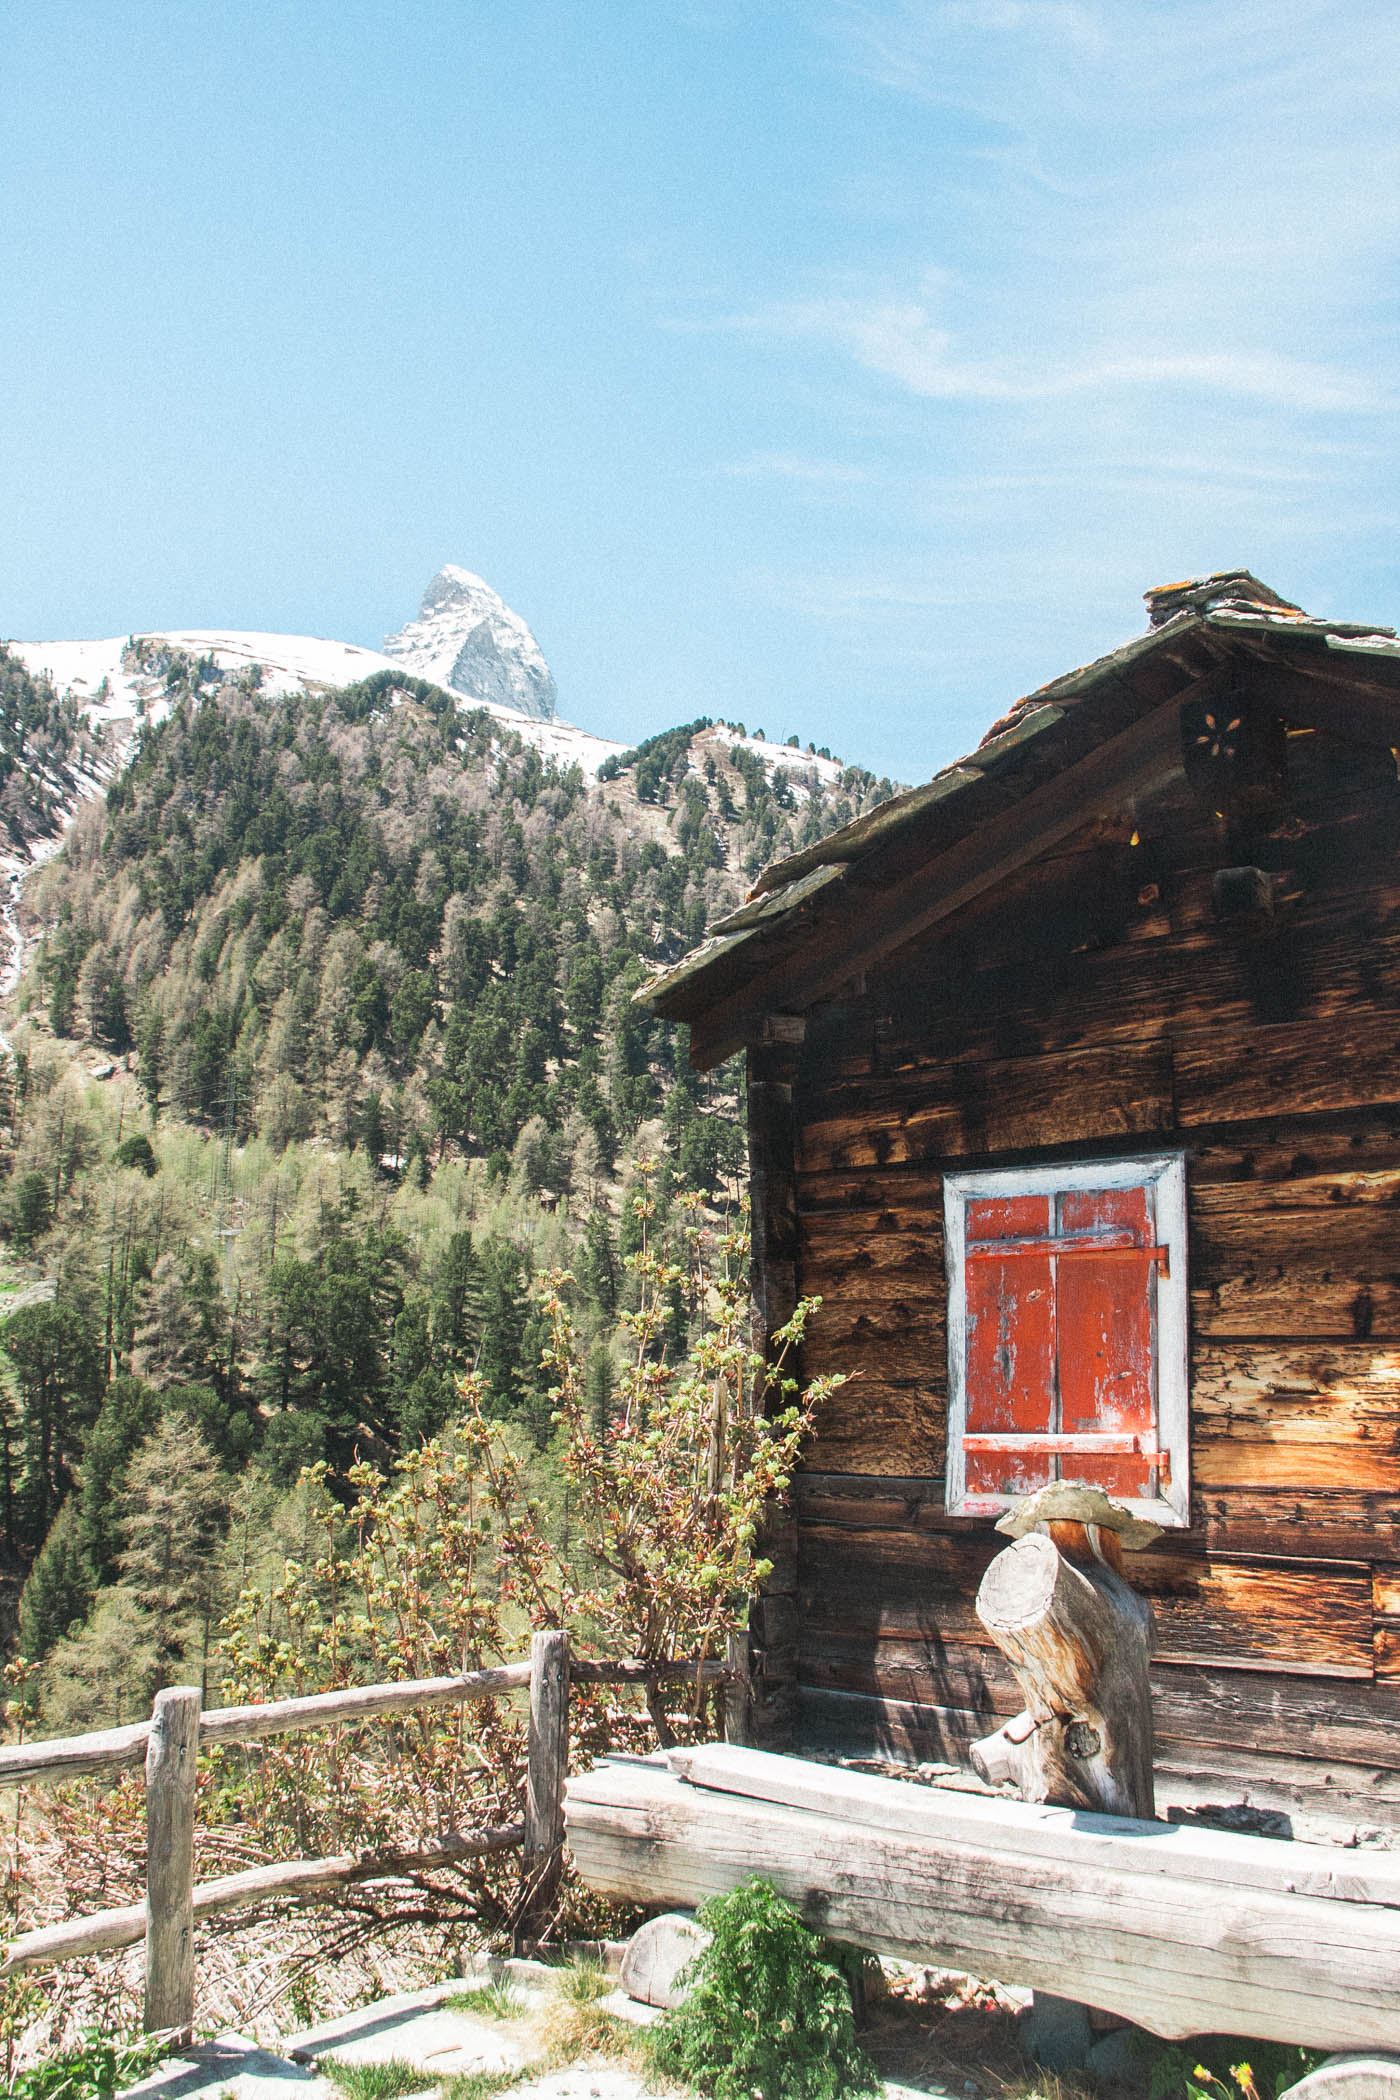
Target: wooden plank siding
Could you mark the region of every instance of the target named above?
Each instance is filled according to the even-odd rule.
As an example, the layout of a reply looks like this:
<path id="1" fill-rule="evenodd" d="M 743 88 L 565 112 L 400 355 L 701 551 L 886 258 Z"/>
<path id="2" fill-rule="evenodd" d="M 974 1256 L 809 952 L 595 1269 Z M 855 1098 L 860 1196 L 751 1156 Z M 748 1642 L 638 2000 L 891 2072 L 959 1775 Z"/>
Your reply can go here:
<path id="1" fill-rule="evenodd" d="M 1018 1703 L 1008 1672 L 976 1622 L 971 1599 L 998 1540 L 988 1520 L 949 1519 L 943 1507 L 947 1383 L 942 1170 L 1182 1149 L 1187 1157 L 1191 1342 L 1191 1526 L 1129 1564 L 1157 1614 L 1156 1700 L 1164 1770 L 1243 1787 L 1265 1770 L 1277 1799 L 1322 1796 L 1400 1824 L 1400 787 L 1392 754 L 1314 734 L 1290 739 L 1291 799 L 1241 839 L 1178 783 L 1146 804 L 1100 816 L 945 927 L 897 952 L 833 1005 L 811 1011 L 793 1087 L 797 1289 L 823 1298 L 803 1355 L 807 1375 L 842 1370 L 851 1380 L 824 1407 L 797 1490 L 798 1715 L 808 1736 L 852 1749 L 881 1738 L 921 1757 L 950 1755 Z M 1247 861 L 1271 874 L 1275 914 L 1264 927 L 1215 920 L 1211 884 L 1220 867 Z"/>

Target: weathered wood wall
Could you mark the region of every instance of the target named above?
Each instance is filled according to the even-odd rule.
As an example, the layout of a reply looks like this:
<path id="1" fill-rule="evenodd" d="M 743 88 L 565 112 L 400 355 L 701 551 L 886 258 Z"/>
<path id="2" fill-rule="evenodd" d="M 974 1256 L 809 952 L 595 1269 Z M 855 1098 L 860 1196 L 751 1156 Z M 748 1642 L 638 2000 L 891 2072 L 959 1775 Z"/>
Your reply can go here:
<path id="1" fill-rule="evenodd" d="M 946 1360 L 942 1168 L 1181 1147 L 1189 1159 L 1193 1524 L 1132 1564 L 1158 1615 L 1157 1699 L 1164 1802 L 1190 1777 L 1215 1798 L 1253 1798 L 1400 1823 L 1400 792 L 1393 753 L 1313 733 L 1289 737 L 1290 794 L 1266 816 L 1226 825 L 1184 783 L 1064 841 L 976 910 L 883 963 L 858 996 L 810 1015 L 793 1085 L 798 1289 L 825 1298 L 805 1355 L 806 1371 L 852 1374 L 826 1411 L 799 1484 L 797 1593 L 791 1655 L 802 1730 L 855 1746 L 880 1739 L 918 1756 L 947 1756 L 1017 1703 L 1008 1673 L 976 1623 L 971 1600 L 996 1538 L 988 1523 L 943 1514 Z M 1273 877 L 1274 915 L 1216 918 L 1211 889 L 1218 870 L 1242 863 Z"/>

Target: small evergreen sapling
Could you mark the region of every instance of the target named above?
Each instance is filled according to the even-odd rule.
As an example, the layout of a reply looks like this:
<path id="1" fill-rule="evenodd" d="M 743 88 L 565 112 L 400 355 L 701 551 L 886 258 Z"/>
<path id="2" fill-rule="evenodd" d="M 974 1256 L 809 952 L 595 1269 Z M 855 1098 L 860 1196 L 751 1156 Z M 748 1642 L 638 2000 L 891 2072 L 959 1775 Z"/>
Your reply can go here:
<path id="1" fill-rule="evenodd" d="M 881 2090 L 876 2070 L 856 2038 L 849 1985 L 834 1953 L 767 1881 L 756 1877 L 703 1906 L 698 1916 L 714 1937 L 689 1969 L 694 1983 L 683 2005 L 650 2028 L 646 2047 L 657 2069 L 696 2086 L 713 2100 L 854 2100 Z"/>

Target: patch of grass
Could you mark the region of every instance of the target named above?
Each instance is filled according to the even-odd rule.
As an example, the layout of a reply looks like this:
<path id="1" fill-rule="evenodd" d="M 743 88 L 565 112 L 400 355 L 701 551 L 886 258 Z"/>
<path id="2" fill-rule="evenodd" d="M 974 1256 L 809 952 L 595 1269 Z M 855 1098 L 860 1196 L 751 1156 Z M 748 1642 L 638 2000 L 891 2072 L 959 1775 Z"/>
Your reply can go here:
<path id="1" fill-rule="evenodd" d="M 983 2091 L 994 2090 L 998 2100 L 1090 2100 L 1090 2096 L 1096 2089 L 1091 2083 L 1079 2080 L 1070 2075 L 1039 2069 L 1022 2077 L 993 2081 L 985 2073 L 977 2080 Z"/>
<path id="2" fill-rule="evenodd" d="M 482 2070 L 450 2076 L 440 2082 L 441 2100 L 492 2100 L 522 2083 L 527 2077 L 538 2075 L 539 2065 L 526 2065 L 514 2070 Z"/>
<path id="3" fill-rule="evenodd" d="M 505 2021 L 515 2020 L 524 2016 L 529 2009 L 526 1999 L 509 1984 L 491 1983 L 455 1992 L 443 2002 L 448 2009 Z"/>
<path id="4" fill-rule="evenodd" d="M 397 2059 L 367 2064 L 349 2064 L 327 2057 L 318 2060 L 317 2069 L 331 2081 L 348 2100 L 399 2100 L 399 2096 L 420 2092 L 437 2085 L 439 2081 L 434 2075 L 418 2067 Z"/>
<path id="5" fill-rule="evenodd" d="M 553 1999 L 544 2019 L 544 2033 L 550 2067 L 554 2069 L 588 2055 L 604 2054 L 625 2059 L 635 2054 L 638 2032 L 627 2022 L 602 2009 L 600 2002 L 616 1989 L 616 1980 L 598 1963 L 584 1959 L 557 1971 Z"/>
<path id="6" fill-rule="evenodd" d="M 587 2006 L 608 1995 L 617 1987 L 616 1979 L 610 1976 L 600 1962 L 589 1959 L 582 1959 L 561 1968 L 553 1982 L 556 1996 L 572 2006 Z"/>
<path id="7" fill-rule="evenodd" d="M 104 2035 L 97 2028 L 89 2028 L 76 2045 L 18 2073 L 8 2090 L 12 2100 L 110 2100 L 110 2096 L 138 2079 L 168 2053 L 165 2043 L 154 2037 L 121 2038 Z"/>

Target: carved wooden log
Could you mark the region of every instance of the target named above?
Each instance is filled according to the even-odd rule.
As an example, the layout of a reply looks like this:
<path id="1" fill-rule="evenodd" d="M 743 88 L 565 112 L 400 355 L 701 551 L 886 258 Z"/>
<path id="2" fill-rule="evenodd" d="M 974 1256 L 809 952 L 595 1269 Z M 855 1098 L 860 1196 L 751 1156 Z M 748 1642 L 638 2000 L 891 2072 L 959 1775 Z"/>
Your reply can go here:
<path id="1" fill-rule="evenodd" d="M 976 1615 L 1009 1662 L 1026 1698 L 1027 1711 L 974 1749 L 973 1760 L 986 1777 L 1015 1777 L 1022 1798 L 1096 1810 L 1117 1816 L 1154 1816 L 1152 1707 L 1148 1675 L 1151 1634 L 1151 1610 L 1116 1570 L 1095 1557 L 1067 1560 L 1051 1537 L 1037 1531 L 1019 1539 L 991 1563 L 977 1593 Z"/>

